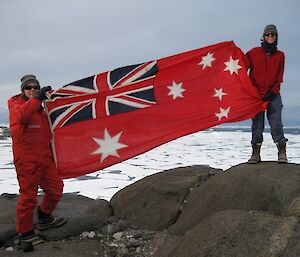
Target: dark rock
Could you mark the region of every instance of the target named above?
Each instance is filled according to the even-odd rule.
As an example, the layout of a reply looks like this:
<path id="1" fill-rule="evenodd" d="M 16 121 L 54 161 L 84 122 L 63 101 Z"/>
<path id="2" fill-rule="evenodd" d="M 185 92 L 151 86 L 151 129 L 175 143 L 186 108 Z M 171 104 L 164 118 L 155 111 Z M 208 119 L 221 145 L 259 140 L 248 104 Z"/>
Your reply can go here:
<path id="1" fill-rule="evenodd" d="M 134 230 L 138 230 L 140 227 L 134 224 L 129 224 L 129 228 Z"/>
<path id="2" fill-rule="evenodd" d="M 117 228 L 116 224 L 108 224 L 104 226 L 103 226 L 101 230 L 104 235 L 112 235 L 117 232 L 118 232 L 118 226 Z"/>
<path id="3" fill-rule="evenodd" d="M 134 234 L 133 237 L 133 238 L 137 239 L 142 238 L 143 234 L 141 233 L 136 233 L 138 234 Z"/>
<path id="4" fill-rule="evenodd" d="M 133 238 L 130 238 L 126 244 L 127 247 L 129 248 L 133 247 L 137 247 L 141 244 L 140 243 L 137 239 Z"/>
<path id="5" fill-rule="evenodd" d="M 2 194 L 0 197 L 0 209 L 1 207 L 0 216 L 0 246 L 1 246 L 7 241 L 12 238 L 16 235 L 15 228 L 15 219 L 16 211 L 17 199 L 14 194 Z"/>
<path id="6" fill-rule="evenodd" d="M 3 193 L 0 197 L 2 198 L 6 198 L 6 199 L 10 200 L 18 198 L 18 195 L 16 194 Z"/>
<path id="7" fill-rule="evenodd" d="M 181 214 L 176 223 L 171 227 L 171 233 L 175 235 L 181 235 L 191 229 L 211 215 L 217 212 L 230 209 L 236 209 L 248 211 L 252 210 L 259 211 L 269 212 L 275 215 L 288 216 L 296 216 L 300 217 L 300 165 L 296 164 L 289 164 L 281 165 L 274 162 L 263 162 L 257 165 L 241 164 L 231 168 L 221 175 L 213 177 L 199 187 L 193 189 L 190 194 Z"/>
<path id="8" fill-rule="evenodd" d="M 9 246 L 13 245 L 14 237 L 16 236 L 15 225 L 16 224 L 7 223 L 9 224 L 0 224 L 0 246 L 2 246 L 9 247 Z"/>
<path id="9" fill-rule="evenodd" d="M 133 255 L 134 257 L 135 250 L 136 252 L 136 247 L 132 246 L 128 247 L 128 250 L 132 257 Z"/>
<path id="10" fill-rule="evenodd" d="M 98 241 L 94 240 L 75 240 L 71 241 L 56 241 L 44 243 L 39 245 L 35 246 L 33 251 L 29 253 L 25 253 L 15 250 L 11 252 L 0 250 L 0 256 L 11 257 L 29 256 L 32 257 L 55 257 L 53 256 L 60 257 L 87 257 L 100 256 L 104 256 L 103 252 Z"/>
<path id="11" fill-rule="evenodd" d="M 108 256 L 109 257 L 116 257 L 117 255 L 117 248 L 115 247 L 110 247 L 108 253 L 107 252 Z"/>
<path id="12" fill-rule="evenodd" d="M 300 232 L 299 227 L 298 219 L 294 217 L 287 217 L 285 218 L 266 213 L 249 214 L 249 212 L 236 210 L 229 210 L 216 213 L 205 219 L 188 232 L 183 236 L 171 237 L 165 242 L 164 241 L 155 253 L 155 257 L 188 257 L 195 256 L 199 257 L 212 256 L 236 256 L 245 257 L 268 256 L 294 257 L 299 256 L 300 252 L 289 255 L 284 253 L 291 252 L 288 248 L 291 238 L 295 238 L 294 231 Z"/>
<path id="13" fill-rule="evenodd" d="M 100 228 L 112 213 L 112 210 L 108 202 L 104 200 L 94 200 L 86 197 L 69 194 L 64 194 L 62 198 L 54 212 L 54 216 L 63 217 L 67 218 L 67 223 L 61 227 L 44 231 L 38 233 L 47 240 L 59 240 L 74 236 L 79 235 L 84 231 L 90 231 L 96 228 Z M 8 197 L 5 195 L 0 197 L 0 204 L 1 208 L 0 217 L 0 247 L 6 242 L 11 240 L 16 235 L 15 228 L 15 217 L 17 201 L 17 197 Z M 41 201 L 40 196 L 38 201 Z"/>
<path id="14" fill-rule="evenodd" d="M 110 206 L 109 202 L 105 201 L 107 200 L 100 199 L 96 199 L 98 200 L 93 200 L 88 206 L 86 210 L 85 209 L 85 214 L 89 216 L 97 216 L 104 222 L 106 222 L 101 219 L 103 219 L 104 216 L 110 217 L 111 214 L 112 216 L 112 209 Z"/>
<path id="15" fill-rule="evenodd" d="M 119 218 L 128 220 L 130 224 L 134 224 L 140 227 L 152 230 L 160 230 L 168 227 L 176 221 L 180 213 L 181 205 L 183 205 L 186 198 L 189 193 L 191 187 L 196 186 L 206 181 L 214 169 L 204 166 L 194 166 L 192 167 L 187 167 L 170 170 L 159 173 L 145 178 L 125 188 L 114 195 L 111 201 L 114 210 L 114 214 Z"/>
<path id="16" fill-rule="evenodd" d="M 110 216 L 106 221 L 107 224 L 111 224 L 116 223 L 120 220 L 115 216 Z"/>
<path id="17" fill-rule="evenodd" d="M 300 256 L 300 242 L 299 244 L 300 236 L 300 222 L 298 219 L 298 222 L 295 227 L 293 233 L 289 233 L 290 237 L 287 241 L 288 241 L 287 245 L 282 254 L 282 257 L 296 257 Z M 284 232 L 282 236 L 281 234 L 279 237 L 283 236 L 287 237 L 286 236 Z"/>
<path id="18" fill-rule="evenodd" d="M 112 210 L 108 202 L 104 200 L 95 200 L 85 197 L 65 194 L 59 203 L 53 215 L 60 216 L 67 218 L 67 222 L 64 226 L 53 229 L 47 230 L 39 233 L 47 240 L 59 240 L 73 236 L 80 235 L 84 231 L 89 231 L 101 228 L 109 216 L 112 215 Z"/>
<path id="19" fill-rule="evenodd" d="M 150 232 L 146 233 L 148 232 L 142 234 L 142 240 L 146 240 L 144 241 L 149 240 L 150 240 L 154 238 L 155 234 L 156 233 L 148 233 Z"/>
<path id="20" fill-rule="evenodd" d="M 119 231 L 123 231 L 127 229 L 129 227 L 129 223 L 125 220 L 119 220 L 117 223 L 118 229 Z"/>

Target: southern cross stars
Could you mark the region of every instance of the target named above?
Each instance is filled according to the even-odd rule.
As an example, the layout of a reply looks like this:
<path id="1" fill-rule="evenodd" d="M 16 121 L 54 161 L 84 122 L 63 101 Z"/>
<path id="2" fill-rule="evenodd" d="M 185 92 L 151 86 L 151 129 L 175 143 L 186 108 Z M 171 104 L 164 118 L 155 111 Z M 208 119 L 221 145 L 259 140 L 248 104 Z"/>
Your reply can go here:
<path id="1" fill-rule="evenodd" d="M 218 97 L 220 101 L 222 101 L 222 97 L 225 95 L 227 95 L 227 93 L 223 92 L 223 88 L 218 89 L 214 88 L 215 94 L 214 93 L 213 97 Z"/>
<path id="2" fill-rule="evenodd" d="M 231 55 L 229 61 L 223 63 L 226 65 L 226 69 L 225 67 L 224 71 L 229 71 L 231 76 L 234 73 L 238 74 L 238 69 L 242 68 L 242 66 L 238 65 L 239 59 L 233 60 L 232 57 Z"/>
<path id="3" fill-rule="evenodd" d="M 93 138 L 95 142 L 99 145 L 99 148 L 91 154 L 101 154 L 101 162 L 109 156 L 113 156 L 120 157 L 117 151 L 118 150 L 127 147 L 127 145 L 120 143 L 119 140 L 122 133 L 123 132 L 121 132 L 116 135 L 112 137 L 111 136 L 105 127 L 104 133 L 104 137 L 103 139 L 97 138 Z"/>
<path id="4" fill-rule="evenodd" d="M 173 101 L 174 100 L 178 97 L 182 97 L 183 99 L 183 95 L 182 94 L 185 90 L 182 86 L 183 82 L 179 83 L 176 83 L 174 80 L 172 83 L 172 86 L 167 86 L 170 90 L 168 94 L 168 95 L 173 97 Z"/>
<path id="5" fill-rule="evenodd" d="M 215 59 L 216 60 L 213 56 L 213 53 L 207 52 L 209 53 L 205 56 L 203 56 L 201 62 L 197 65 L 203 65 L 202 70 L 204 70 L 204 68 L 208 67 L 212 67 L 212 63 Z"/>
<path id="6" fill-rule="evenodd" d="M 224 109 L 220 107 L 220 111 L 219 113 L 215 113 L 215 114 L 217 117 L 219 121 L 224 117 L 228 118 L 228 114 L 230 110 L 230 107 L 229 107 L 226 109 Z"/>

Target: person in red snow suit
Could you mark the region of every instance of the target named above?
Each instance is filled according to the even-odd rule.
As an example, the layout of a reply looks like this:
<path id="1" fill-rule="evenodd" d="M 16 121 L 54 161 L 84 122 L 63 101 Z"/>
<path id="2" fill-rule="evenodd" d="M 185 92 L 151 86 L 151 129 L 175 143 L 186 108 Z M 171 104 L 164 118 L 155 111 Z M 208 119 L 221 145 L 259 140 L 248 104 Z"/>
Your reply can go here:
<path id="1" fill-rule="evenodd" d="M 37 228 L 41 230 L 62 225 L 67 221 L 63 218 L 55 218 L 52 214 L 62 195 L 63 189 L 63 183 L 56 167 L 51 149 L 51 135 L 47 117 L 42 106 L 42 102 L 45 98 L 45 93 L 51 89 L 51 87 L 45 87 L 41 89 L 38 81 L 34 75 L 26 75 L 21 80 L 21 94 L 11 97 L 8 102 L 10 127 L 12 139 L 14 162 L 18 179 L 20 196 L 18 200 L 16 218 L 16 229 L 21 243 L 30 243 L 34 245 L 44 241 L 34 233 L 33 213 L 37 205 L 37 199 L 38 187 L 42 188 L 44 193 L 42 201 L 37 210 L 38 221 Z"/>
<path id="2" fill-rule="evenodd" d="M 250 71 L 249 75 L 253 84 L 257 89 L 262 98 L 262 100 L 269 101 L 266 111 L 260 112 L 252 119 L 252 138 L 251 142 L 252 146 L 252 155 L 248 162 L 248 163 L 255 164 L 261 161 L 260 153 L 261 145 L 263 141 L 263 133 L 265 125 L 265 112 L 266 112 L 268 120 L 270 125 L 272 138 L 278 149 L 278 163 L 287 163 L 286 148 L 286 144 L 287 140 L 284 135 L 282 121 L 282 109 L 283 107 L 280 92 L 281 83 L 283 82 L 283 77 L 285 61 L 285 56 L 283 52 L 277 49 L 278 39 L 278 32 L 276 26 L 272 24 L 265 27 L 262 38 L 261 47 L 256 47 L 250 50 L 246 55 L 248 58 Z"/>

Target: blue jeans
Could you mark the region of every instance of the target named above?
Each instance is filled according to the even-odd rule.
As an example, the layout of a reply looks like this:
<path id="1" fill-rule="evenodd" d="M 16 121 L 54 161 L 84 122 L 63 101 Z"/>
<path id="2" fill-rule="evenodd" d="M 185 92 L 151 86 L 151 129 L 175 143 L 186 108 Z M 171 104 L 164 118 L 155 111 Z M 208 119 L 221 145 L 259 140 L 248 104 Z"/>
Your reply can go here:
<path id="1" fill-rule="evenodd" d="M 251 143 L 254 144 L 259 144 L 263 142 L 263 133 L 265 126 L 265 111 L 270 125 L 272 138 L 275 143 L 281 142 L 285 142 L 289 141 L 284 136 L 282 121 L 282 119 L 281 115 L 283 106 L 282 104 L 282 100 L 280 94 L 278 94 L 269 104 L 266 110 L 257 114 L 253 119 L 252 117 L 252 138 Z"/>

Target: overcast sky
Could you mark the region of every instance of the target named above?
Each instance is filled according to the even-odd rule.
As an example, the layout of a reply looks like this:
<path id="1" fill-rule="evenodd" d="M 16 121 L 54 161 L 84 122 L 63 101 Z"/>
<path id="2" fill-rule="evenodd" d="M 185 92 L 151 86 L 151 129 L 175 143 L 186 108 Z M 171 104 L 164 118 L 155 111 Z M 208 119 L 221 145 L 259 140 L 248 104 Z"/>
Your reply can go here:
<path id="1" fill-rule="evenodd" d="M 121 66 L 138 63 L 213 44 L 224 41 L 232 40 L 245 52 L 260 44 L 260 38 L 265 25 L 272 23 L 277 26 L 279 33 L 279 48 L 286 53 L 286 63 L 284 81 L 282 88 L 282 94 L 285 107 L 285 117 L 299 120 L 298 115 L 300 107 L 300 71 L 299 67 L 300 55 L 299 47 L 300 37 L 300 0 L 275 0 L 271 1 L 253 0 L 243 1 L 233 0 L 229 1 L 171 0 L 62 0 L 0 0 L 0 107 L 6 108 L 7 99 L 11 96 L 19 93 L 20 79 L 24 74 L 35 74 L 43 86 L 51 85 L 54 89 L 79 79 Z"/>

